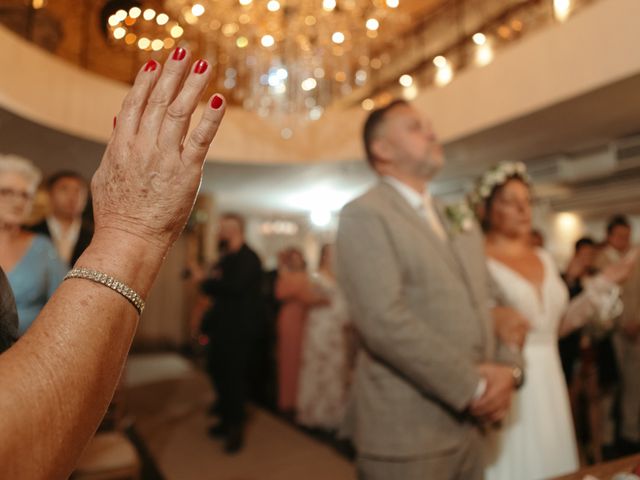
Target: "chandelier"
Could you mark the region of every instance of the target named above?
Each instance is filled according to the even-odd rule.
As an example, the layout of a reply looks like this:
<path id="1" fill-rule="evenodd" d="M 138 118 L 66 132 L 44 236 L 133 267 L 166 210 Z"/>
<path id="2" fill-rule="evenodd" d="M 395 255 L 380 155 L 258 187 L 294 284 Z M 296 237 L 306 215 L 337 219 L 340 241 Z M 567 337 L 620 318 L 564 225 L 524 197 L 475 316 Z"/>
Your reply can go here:
<path id="1" fill-rule="evenodd" d="M 112 37 L 140 50 L 159 50 L 181 45 L 207 60 L 215 70 L 215 90 L 223 92 L 229 101 L 263 117 L 286 117 L 285 122 L 293 128 L 303 122 L 318 120 L 330 104 L 368 83 L 383 63 L 375 55 L 397 37 L 409 21 L 402 13 L 398 0 L 165 0 L 160 11 L 132 7 L 129 11 L 121 10 L 109 20 Z"/>

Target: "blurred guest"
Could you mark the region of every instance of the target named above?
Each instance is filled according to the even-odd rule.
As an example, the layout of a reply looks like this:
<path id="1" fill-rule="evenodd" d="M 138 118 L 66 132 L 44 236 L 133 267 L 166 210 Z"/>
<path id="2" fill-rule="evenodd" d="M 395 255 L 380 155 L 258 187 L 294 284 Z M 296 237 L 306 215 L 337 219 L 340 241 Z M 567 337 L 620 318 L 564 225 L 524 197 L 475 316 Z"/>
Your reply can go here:
<path id="1" fill-rule="evenodd" d="M 313 428 L 318 428 L 332 432 L 337 430 L 343 419 L 347 398 L 348 376 L 348 354 L 347 327 L 349 323 L 348 305 L 335 279 L 333 259 L 333 247 L 325 244 L 322 249 L 318 273 L 313 278 L 313 283 L 317 290 L 328 299 L 328 304 L 312 307 L 309 311 L 304 333 L 302 348 L 302 359 L 299 377 L 297 404 L 297 419 L 300 424 Z"/>
<path id="2" fill-rule="evenodd" d="M 28 160 L 12 155 L 0 156 L 0 267 L 5 271 L 14 294 L 18 311 L 20 336 L 26 331 L 63 279 L 68 269 L 59 258 L 53 246 L 47 237 L 29 231 L 23 228 L 31 210 L 33 196 L 40 180 L 40 172 Z"/>
<path id="3" fill-rule="evenodd" d="M 620 436 L 622 454 L 640 453 L 640 317 L 640 266 L 636 265 L 634 272 L 624 285 L 621 299 L 624 306 L 619 325 L 614 337 L 615 343 L 621 364 L 621 406 L 620 411 L 621 415 Z"/>
<path id="4" fill-rule="evenodd" d="M 628 454 L 640 451 L 640 384 L 638 373 L 640 369 L 640 273 L 636 270 L 629 280 L 624 284 L 621 299 L 624 307 L 621 317 L 617 319 L 617 324 L 614 341 L 618 362 L 620 366 L 620 425 L 619 429 L 620 453 Z M 598 258 L 598 266 L 605 266 L 628 255 L 631 250 L 631 227 L 627 218 L 621 215 L 616 215 L 610 221 L 607 227 L 607 233 L 606 244 Z"/>
<path id="5" fill-rule="evenodd" d="M 83 222 L 82 215 L 87 203 L 88 193 L 88 184 L 79 174 L 73 171 L 61 171 L 52 175 L 47 182 L 50 205 L 50 214 L 40 223 L 32 227 L 33 231 L 43 234 L 51 238 L 61 259 L 65 261 L 69 266 L 73 266 L 81 254 L 89 244 L 92 236 L 92 227 Z"/>
<path id="6" fill-rule="evenodd" d="M 617 215 L 609 220 L 607 227 L 607 235 L 605 243 L 598 255 L 596 261 L 596 268 L 601 269 L 623 258 L 629 251 L 631 247 L 631 228 L 628 219 L 622 215 Z"/>
<path id="7" fill-rule="evenodd" d="M 281 303 L 277 326 L 278 336 L 278 407 L 281 412 L 292 415 L 297 405 L 298 382 L 300 371 L 302 345 L 304 328 L 309 308 L 316 305 L 323 305 L 327 303 L 327 298 L 313 288 L 306 270 L 306 264 L 302 252 L 296 248 L 290 248 L 283 254 L 282 263 L 276 283 L 276 297 Z"/>
<path id="8" fill-rule="evenodd" d="M 603 428 L 607 419 L 602 416 L 605 410 L 604 400 L 608 398 L 618 378 L 618 372 L 610 330 L 602 326 L 590 325 L 570 334 L 560 340 L 559 345 L 561 360 L 569 389 L 574 418 L 579 418 L 580 395 L 585 397 L 587 413 L 588 435 L 590 446 L 588 454 L 592 462 L 597 463 L 603 461 Z M 596 244 L 591 238 L 585 237 L 576 242 L 575 253 L 562 277 L 569 288 L 569 295 L 572 299 L 580 295 L 584 289 L 584 282 L 588 282 L 597 272 L 594 266 L 596 255 L 598 251 Z"/>
<path id="9" fill-rule="evenodd" d="M 574 255 L 570 261 L 566 271 L 562 276 L 569 290 L 569 295 L 571 299 L 583 292 L 582 280 L 586 277 L 593 275 L 595 271 L 594 263 L 597 252 L 597 248 L 594 241 L 588 237 L 583 237 L 576 242 Z M 567 385 L 571 385 L 574 375 L 574 367 L 579 358 L 580 346 L 580 340 L 582 336 L 582 331 L 578 330 L 560 339 L 559 344 L 559 348 L 562 365 Z"/>
<path id="10" fill-rule="evenodd" d="M 209 336 L 208 355 L 209 372 L 218 395 L 220 423 L 208 429 L 211 436 L 225 438 L 225 450 L 229 453 L 235 453 L 243 447 L 246 416 L 245 408 L 248 392 L 248 379 L 251 354 L 260 325 L 263 308 L 261 302 L 261 282 L 262 274 L 261 261 L 257 255 L 245 242 L 245 224 L 243 218 L 235 214 L 224 214 L 220 221 L 218 237 L 218 247 L 221 258 L 209 278 L 204 279 L 201 284 L 202 292 L 212 297 L 214 306 L 203 315 L 202 331 Z"/>
<path id="11" fill-rule="evenodd" d="M 544 248 L 545 244 L 545 240 L 543 235 L 541 231 L 536 229 L 532 229 L 530 235 L 530 241 L 532 246 L 538 248 Z"/>
<path id="12" fill-rule="evenodd" d="M 251 384 L 253 388 L 253 399 L 260 404 L 271 410 L 277 410 L 278 398 L 277 333 L 277 324 L 281 303 L 276 297 L 276 285 L 279 272 L 283 263 L 283 252 L 279 252 L 277 264 L 274 268 L 264 272 L 262 279 L 262 293 L 264 301 L 264 326 L 262 338 L 258 340 L 258 345 L 253 361 L 251 377 Z"/>

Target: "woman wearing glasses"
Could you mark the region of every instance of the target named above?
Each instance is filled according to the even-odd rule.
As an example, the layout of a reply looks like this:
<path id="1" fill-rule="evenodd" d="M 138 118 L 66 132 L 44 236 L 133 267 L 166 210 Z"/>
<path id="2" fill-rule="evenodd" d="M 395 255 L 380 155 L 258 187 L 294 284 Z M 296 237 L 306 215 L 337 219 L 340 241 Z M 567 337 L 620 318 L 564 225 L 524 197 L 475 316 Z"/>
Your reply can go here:
<path id="1" fill-rule="evenodd" d="M 22 335 L 31 324 L 63 279 L 67 269 L 59 258 L 54 247 L 47 237 L 24 230 L 23 226 L 31 210 L 33 197 L 41 177 L 40 172 L 28 160 L 12 155 L 0 155 L 0 266 L 6 273 L 15 296 L 19 320 L 19 334 Z"/>

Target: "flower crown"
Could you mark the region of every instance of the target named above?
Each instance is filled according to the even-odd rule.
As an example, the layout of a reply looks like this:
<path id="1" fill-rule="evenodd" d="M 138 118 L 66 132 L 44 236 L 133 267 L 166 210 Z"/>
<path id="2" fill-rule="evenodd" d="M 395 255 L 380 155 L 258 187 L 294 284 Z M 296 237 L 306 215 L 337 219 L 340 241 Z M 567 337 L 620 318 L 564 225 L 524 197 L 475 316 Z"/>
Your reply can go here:
<path id="1" fill-rule="evenodd" d="M 501 162 L 484 173 L 477 182 L 476 187 L 470 196 L 470 201 L 472 205 L 479 205 L 487 200 L 491 195 L 495 188 L 504 184 L 510 179 L 516 177 L 522 179 L 527 185 L 531 184 L 531 178 L 528 174 L 525 164 L 521 162 Z"/>

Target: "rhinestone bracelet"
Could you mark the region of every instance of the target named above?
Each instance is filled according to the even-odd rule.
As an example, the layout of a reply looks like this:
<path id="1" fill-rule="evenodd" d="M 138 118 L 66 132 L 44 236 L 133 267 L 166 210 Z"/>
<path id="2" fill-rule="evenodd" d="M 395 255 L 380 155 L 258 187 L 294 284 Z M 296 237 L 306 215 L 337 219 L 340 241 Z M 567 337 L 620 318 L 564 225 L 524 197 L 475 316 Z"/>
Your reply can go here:
<path id="1" fill-rule="evenodd" d="M 125 297 L 137 310 L 140 315 L 141 315 L 145 307 L 145 302 L 135 291 L 125 284 L 104 273 L 81 267 L 79 268 L 75 268 L 68 272 L 64 279 L 78 278 L 90 280 L 108 287 Z"/>

